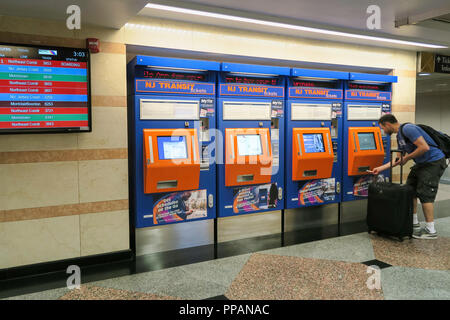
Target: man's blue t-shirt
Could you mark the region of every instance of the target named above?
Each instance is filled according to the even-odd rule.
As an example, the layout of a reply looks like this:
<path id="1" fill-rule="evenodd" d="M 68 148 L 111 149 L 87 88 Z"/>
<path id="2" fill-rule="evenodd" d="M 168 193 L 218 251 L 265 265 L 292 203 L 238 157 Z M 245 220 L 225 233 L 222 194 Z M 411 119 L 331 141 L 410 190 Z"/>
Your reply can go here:
<path id="1" fill-rule="evenodd" d="M 442 159 L 445 155 L 440 149 L 436 147 L 436 144 L 432 138 L 421 128 L 413 124 L 407 124 L 403 125 L 402 130 L 403 134 L 407 137 L 407 141 L 403 136 L 400 130 L 397 134 L 397 139 L 398 145 L 400 150 L 404 151 L 409 154 L 415 151 L 417 147 L 414 143 L 421 135 L 425 140 L 430 148 L 430 149 L 421 156 L 413 159 L 417 163 L 423 163 L 436 161 Z"/>

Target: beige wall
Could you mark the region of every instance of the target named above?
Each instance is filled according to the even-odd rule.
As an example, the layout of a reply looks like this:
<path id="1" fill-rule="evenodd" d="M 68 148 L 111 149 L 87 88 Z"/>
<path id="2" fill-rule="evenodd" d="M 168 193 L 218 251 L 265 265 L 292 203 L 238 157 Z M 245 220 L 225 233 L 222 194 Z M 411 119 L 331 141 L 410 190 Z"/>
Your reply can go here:
<path id="1" fill-rule="evenodd" d="M 101 53 L 91 55 L 91 84 L 93 129 L 92 133 L 58 134 L 4 135 L 0 138 L 0 269 L 30 264 L 111 252 L 129 249 L 128 175 L 127 150 L 126 69 L 126 49 L 122 39 L 122 32 L 103 29 L 92 29 L 73 32 L 66 29 L 65 22 L 50 22 L 2 16 L 0 20 L 0 41 L 4 42 L 40 44 L 49 45 L 84 47 L 86 37 L 98 37 L 101 42 Z"/>
<path id="2" fill-rule="evenodd" d="M 86 37 L 98 37 L 101 41 L 101 53 L 92 55 L 92 74 L 93 132 L 80 134 L 0 136 L 0 177 L 5 183 L 0 183 L 0 269 L 34 263 L 128 249 L 128 224 L 126 104 L 126 60 L 124 43 L 164 48 L 279 59 L 385 68 L 393 69 L 393 74 L 399 76 L 399 83 L 394 85 L 393 111 L 401 121 L 414 121 L 415 103 L 415 79 L 416 53 L 406 51 L 335 43 L 192 24 L 154 19 L 136 19 L 130 23 L 144 23 L 146 28 L 125 27 L 118 31 L 96 28 L 84 28 L 80 31 L 70 31 L 65 28 L 65 22 L 50 22 L 2 16 L 0 20 L 0 42 L 34 43 L 38 39 L 43 44 L 82 47 Z"/>

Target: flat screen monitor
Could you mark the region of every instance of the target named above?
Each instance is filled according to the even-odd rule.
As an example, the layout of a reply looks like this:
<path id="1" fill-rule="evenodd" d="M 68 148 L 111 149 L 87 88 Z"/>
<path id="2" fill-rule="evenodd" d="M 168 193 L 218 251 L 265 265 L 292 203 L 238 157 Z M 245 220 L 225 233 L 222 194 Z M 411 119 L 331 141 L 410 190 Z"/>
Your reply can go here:
<path id="1" fill-rule="evenodd" d="M 91 119 L 89 53 L 87 49 L 24 45 L 0 44 L 0 133 L 31 133 L 64 132 L 91 132 Z"/>
<path id="2" fill-rule="evenodd" d="M 316 134 L 303 134 L 303 141 L 306 153 L 316 153 L 325 152 L 323 140 L 323 135 L 320 133 Z"/>
<path id="3" fill-rule="evenodd" d="M 240 156 L 248 156 L 261 155 L 262 153 L 261 138 L 259 134 L 251 134 L 249 135 L 237 135 L 238 152 Z"/>
<path id="4" fill-rule="evenodd" d="M 158 136 L 157 139 L 159 159 L 161 160 L 180 159 L 187 159 L 187 153 L 186 136 Z"/>
<path id="5" fill-rule="evenodd" d="M 368 132 L 370 133 L 358 133 L 358 138 L 359 142 L 360 150 L 376 150 L 376 145 L 375 140 L 374 133 Z"/>

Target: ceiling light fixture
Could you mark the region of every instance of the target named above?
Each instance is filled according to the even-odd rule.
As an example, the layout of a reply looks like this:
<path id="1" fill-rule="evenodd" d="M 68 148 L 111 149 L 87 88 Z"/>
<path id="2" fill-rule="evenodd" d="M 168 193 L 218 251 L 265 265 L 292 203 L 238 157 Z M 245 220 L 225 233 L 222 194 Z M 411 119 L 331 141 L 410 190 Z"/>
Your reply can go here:
<path id="1" fill-rule="evenodd" d="M 150 3 L 145 6 L 148 8 L 173 12 L 194 15 L 207 17 L 225 20 L 236 21 L 254 24 L 301 31 L 324 34 L 333 35 L 343 37 L 362 39 L 366 40 L 399 44 L 437 49 L 440 48 L 449 48 L 446 46 L 438 45 L 402 40 L 356 34 L 309 27 L 302 26 L 255 19 L 241 17 L 223 14 L 214 13 L 196 10 L 174 7 Z"/>

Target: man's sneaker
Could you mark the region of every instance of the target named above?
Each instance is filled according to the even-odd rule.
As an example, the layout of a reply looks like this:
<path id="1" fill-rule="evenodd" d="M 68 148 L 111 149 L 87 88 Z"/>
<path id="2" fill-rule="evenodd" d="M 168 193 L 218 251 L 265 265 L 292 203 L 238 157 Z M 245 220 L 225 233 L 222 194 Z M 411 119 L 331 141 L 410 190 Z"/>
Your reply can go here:
<path id="1" fill-rule="evenodd" d="M 423 228 L 418 232 L 413 234 L 413 238 L 420 239 L 436 239 L 437 237 L 437 232 L 431 233 L 427 228 Z"/>
<path id="2" fill-rule="evenodd" d="M 413 224 L 413 228 L 414 230 L 419 229 L 419 231 L 421 227 L 420 223 L 416 223 L 418 224 Z"/>

